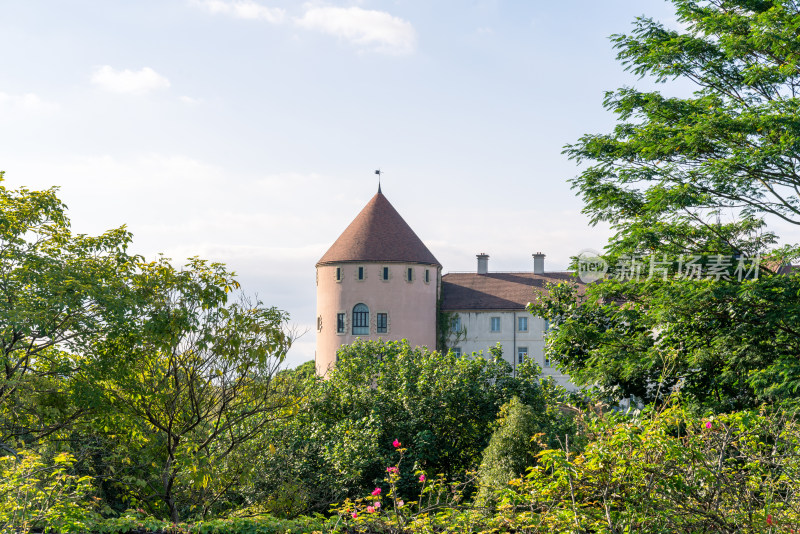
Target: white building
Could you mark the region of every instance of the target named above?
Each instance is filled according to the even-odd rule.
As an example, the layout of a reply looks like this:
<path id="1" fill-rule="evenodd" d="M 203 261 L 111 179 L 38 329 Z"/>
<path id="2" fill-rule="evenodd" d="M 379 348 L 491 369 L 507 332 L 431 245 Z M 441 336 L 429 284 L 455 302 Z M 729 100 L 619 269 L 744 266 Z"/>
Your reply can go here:
<path id="1" fill-rule="evenodd" d="M 456 353 L 465 354 L 480 352 L 487 354 L 489 348 L 500 344 L 505 358 L 514 368 L 526 358 L 531 358 L 541 366 L 544 375 L 553 377 L 556 382 L 574 390 L 568 376 L 553 367 L 544 354 L 545 336 L 547 324 L 544 319 L 531 315 L 526 309 L 527 305 L 539 295 L 547 292 L 547 284 L 578 280 L 571 272 L 544 272 L 544 254 L 535 253 L 532 271 L 520 272 L 490 272 L 488 268 L 488 255 L 479 253 L 476 273 L 449 273 L 442 276 L 441 309 L 451 320 L 447 341 L 448 348 Z"/>

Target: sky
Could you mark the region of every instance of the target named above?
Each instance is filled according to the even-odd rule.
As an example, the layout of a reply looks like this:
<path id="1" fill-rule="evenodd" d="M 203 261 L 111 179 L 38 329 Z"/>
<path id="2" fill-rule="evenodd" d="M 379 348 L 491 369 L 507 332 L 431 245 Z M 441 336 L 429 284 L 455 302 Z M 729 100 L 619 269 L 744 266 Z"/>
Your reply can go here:
<path id="1" fill-rule="evenodd" d="M 334 0 L 308 3 L 274 0 L 4 0 L 0 8 L 0 170 L 5 171 L 5 187 L 39 189 L 57 186 L 77 233 L 96 234 L 124 224 L 134 235 L 130 251 L 154 259 L 160 252 L 179 264 L 192 255 L 225 263 L 237 274 L 245 292 L 290 313 L 293 329 L 305 333 L 295 343 L 286 362 L 292 366 L 314 358 L 315 264 L 377 190 L 375 169 L 382 169 L 382 191 L 448 271 L 474 271 L 478 252 L 490 254 L 489 270 L 531 271 L 533 251 L 546 253 L 546 270 L 562 270 L 581 249 L 603 249 L 609 229 L 591 226 L 568 182 L 580 170 L 560 152 L 584 134 L 609 131 L 615 118 L 602 108 L 603 92 L 625 86 L 647 87 L 651 83 L 624 72 L 607 37 L 628 31 L 635 17 L 644 15 L 675 25 L 671 4 L 661 0 L 518 0 Z"/>

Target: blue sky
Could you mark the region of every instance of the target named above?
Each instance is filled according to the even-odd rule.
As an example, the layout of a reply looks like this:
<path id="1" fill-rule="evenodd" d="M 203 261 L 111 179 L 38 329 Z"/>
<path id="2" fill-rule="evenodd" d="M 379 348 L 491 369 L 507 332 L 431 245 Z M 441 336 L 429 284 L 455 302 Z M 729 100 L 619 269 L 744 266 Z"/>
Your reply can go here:
<path id="1" fill-rule="evenodd" d="M 564 269 L 570 256 L 585 248 L 602 248 L 608 231 L 589 227 L 567 182 L 578 170 L 560 151 L 584 133 L 608 131 L 614 120 L 601 106 L 604 91 L 627 85 L 645 86 L 618 65 L 608 35 L 628 31 L 635 16 L 646 15 L 674 25 L 671 4 L 660 0 L 485 1 L 337 0 L 304 3 L 273 0 L 58 0 L 11 0 L 0 3 L 0 168 L 6 172 L 6 187 L 60 187 L 76 232 L 96 233 L 125 224 L 134 233 L 133 251 L 151 257 L 161 252 L 179 262 L 194 255 L 225 262 L 237 273 L 246 291 L 289 312 L 298 329 L 309 329 L 289 354 L 292 365 L 314 358 L 315 263 L 376 191 L 374 169 L 383 169 L 383 191 L 444 266 L 444 272 L 473 270 L 477 252 L 489 253 L 491 270 L 531 270 L 531 252 L 544 251 L 548 270 Z"/>

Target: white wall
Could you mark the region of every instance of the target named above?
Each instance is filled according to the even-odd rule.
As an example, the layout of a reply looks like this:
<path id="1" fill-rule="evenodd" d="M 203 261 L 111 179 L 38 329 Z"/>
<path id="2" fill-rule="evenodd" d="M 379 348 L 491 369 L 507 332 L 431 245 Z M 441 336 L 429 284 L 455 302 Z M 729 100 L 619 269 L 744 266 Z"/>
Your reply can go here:
<path id="1" fill-rule="evenodd" d="M 576 389 L 567 376 L 546 362 L 544 356 L 544 348 L 545 320 L 524 311 L 464 311 L 453 313 L 460 317 L 462 331 L 459 335 L 451 334 L 447 348 L 460 348 L 462 355 L 468 355 L 473 352 L 482 352 L 486 356 L 489 349 L 498 343 L 502 345 L 504 358 L 515 368 L 518 360 L 518 348 L 527 347 L 529 357 L 542 367 L 542 375 L 552 376 L 557 383 L 572 390 Z M 520 331 L 518 328 L 518 317 L 528 317 L 528 331 Z M 491 321 L 493 317 L 500 318 L 500 330 L 496 332 L 491 331 Z"/>

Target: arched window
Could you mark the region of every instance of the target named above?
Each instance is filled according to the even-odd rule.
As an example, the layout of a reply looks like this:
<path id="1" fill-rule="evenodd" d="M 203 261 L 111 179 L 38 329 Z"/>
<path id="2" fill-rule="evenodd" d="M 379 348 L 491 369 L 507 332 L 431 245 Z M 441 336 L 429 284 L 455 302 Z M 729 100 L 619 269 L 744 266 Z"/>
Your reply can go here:
<path id="1" fill-rule="evenodd" d="M 369 308 L 364 304 L 359 302 L 353 309 L 352 331 L 353 335 L 369 335 Z"/>

